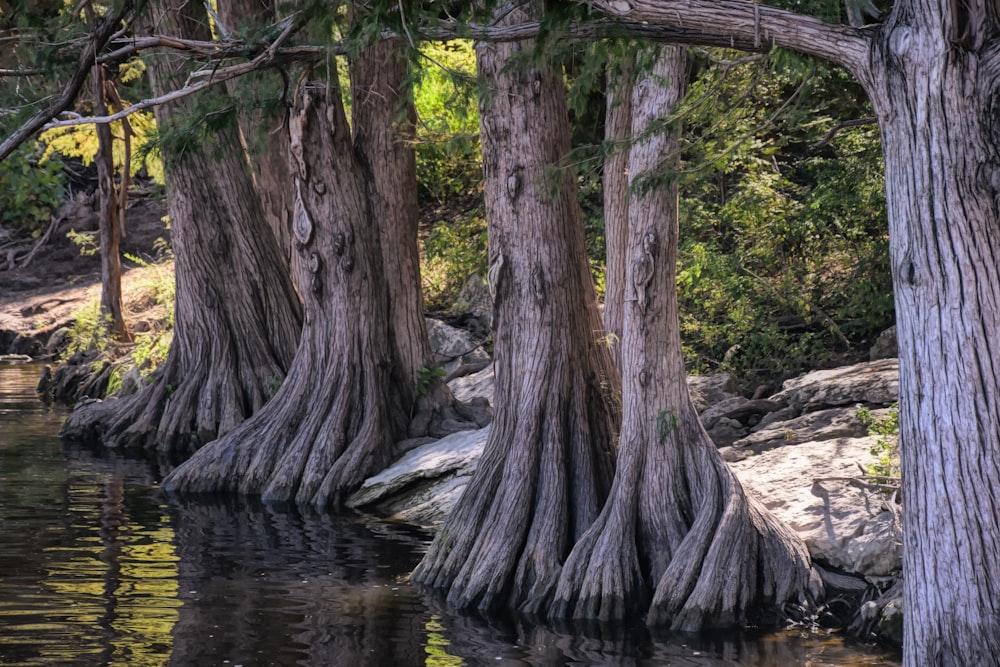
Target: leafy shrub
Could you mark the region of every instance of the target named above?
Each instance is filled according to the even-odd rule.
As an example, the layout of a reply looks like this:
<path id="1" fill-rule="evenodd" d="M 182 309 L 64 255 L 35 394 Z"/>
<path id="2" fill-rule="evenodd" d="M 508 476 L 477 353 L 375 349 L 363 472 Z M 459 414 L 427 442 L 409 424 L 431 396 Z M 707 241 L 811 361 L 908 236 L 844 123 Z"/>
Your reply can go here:
<path id="1" fill-rule="evenodd" d="M 429 311 L 447 310 L 451 308 L 468 278 L 473 275 L 485 276 L 487 269 L 487 224 L 481 208 L 458 216 L 449 221 L 442 220 L 435 224 L 423 242 L 423 265 L 421 270 L 425 304 Z"/>
<path id="2" fill-rule="evenodd" d="M 39 144 L 32 148 L 22 148 L 0 163 L 0 223 L 12 226 L 22 233 L 29 233 L 37 237 L 44 229 L 51 215 L 62 199 L 64 188 L 63 166 L 58 159 L 51 159 L 44 154 Z"/>
<path id="3" fill-rule="evenodd" d="M 454 40 L 442 43 L 429 43 L 421 46 L 421 66 L 417 72 L 413 95 L 418 118 L 415 149 L 416 153 L 418 186 L 422 198 L 441 203 L 454 196 L 469 194 L 478 188 L 481 178 L 478 126 L 479 121 L 474 79 L 475 71 L 475 57 L 469 40 Z"/>
<path id="4" fill-rule="evenodd" d="M 898 486 L 900 475 L 900 467 L 898 443 L 899 424 L 898 405 L 890 406 L 887 416 L 878 419 L 866 407 L 860 407 L 855 414 L 867 428 L 869 435 L 876 435 L 880 436 L 869 452 L 877 458 L 876 462 L 866 466 L 866 472 L 873 481 L 881 485 Z"/>

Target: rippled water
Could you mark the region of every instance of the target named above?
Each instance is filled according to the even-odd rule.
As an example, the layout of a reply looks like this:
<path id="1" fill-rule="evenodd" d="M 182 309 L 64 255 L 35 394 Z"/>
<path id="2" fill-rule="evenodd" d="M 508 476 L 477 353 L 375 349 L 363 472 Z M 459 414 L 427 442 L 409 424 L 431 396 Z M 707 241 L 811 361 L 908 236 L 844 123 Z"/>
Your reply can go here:
<path id="1" fill-rule="evenodd" d="M 168 501 L 156 490 L 157 472 L 144 462 L 63 447 L 55 436 L 66 412 L 41 405 L 32 393 L 40 368 L 0 364 L 0 665 L 401 665 L 692 665 L 898 665 L 898 659 L 867 647 L 847 646 L 833 634 L 791 631 L 759 637 L 652 637 L 640 627 L 596 639 L 545 627 L 485 621 L 453 614 L 406 581 L 406 576 L 426 548 L 428 536 L 420 531 L 366 519 L 285 512 L 246 503 L 211 504 Z"/>

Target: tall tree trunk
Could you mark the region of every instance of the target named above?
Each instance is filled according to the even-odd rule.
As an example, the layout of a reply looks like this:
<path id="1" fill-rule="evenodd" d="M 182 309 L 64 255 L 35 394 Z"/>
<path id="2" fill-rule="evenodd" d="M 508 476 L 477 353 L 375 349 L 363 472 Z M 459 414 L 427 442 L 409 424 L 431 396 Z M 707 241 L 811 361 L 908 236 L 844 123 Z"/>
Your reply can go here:
<path id="1" fill-rule="evenodd" d="M 198 137 L 164 143 L 175 266 L 176 296 L 174 339 L 167 359 L 150 386 L 124 399 L 87 405 L 71 414 L 63 432 L 67 438 L 94 440 L 109 446 L 147 446 L 173 457 L 185 457 L 204 443 L 234 428 L 268 401 L 292 361 L 300 320 L 295 292 L 279 257 L 278 248 L 255 195 L 235 127 L 222 127 Z M 150 24 L 159 33 L 208 41 L 207 18 L 201 5 L 180 0 L 151 0 L 147 8 Z M 182 86 L 189 68 L 186 55 L 159 53 L 147 60 L 154 91 L 159 95 Z M 194 102 L 182 99 L 157 107 L 157 122 L 165 137 L 177 129 L 180 117 L 192 117 Z"/>
<path id="2" fill-rule="evenodd" d="M 125 212 L 120 204 L 118 187 L 115 182 L 115 172 L 113 154 L 113 137 L 110 124 L 97 124 L 98 151 L 95 157 L 98 175 L 99 209 L 99 229 L 102 275 L 100 310 L 102 316 L 109 318 L 109 330 L 114 339 L 124 342 L 132 341 L 132 337 L 125 321 L 122 304 L 120 244 L 121 233 L 124 223 L 120 216 Z M 95 112 L 99 115 L 107 115 L 108 111 L 105 89 L 106 79 L 104 65 L 96 65 L 92 72 L 94 93 Z M 123 195 L 128 176 L 123 174 Z"/>
<path id="3" fill-rule="evenodd" d="M 305 302 L 305 323 L 300 344 L 290 374 L 272 401 L 256 416 L 225 437 L 209 444 L 164 480 L 164 489 L 189 493 L 232 492 L 323 507 L 338 505 L 344 496 L 391 460 L 394 445 L 405 433 L 409 406 L 404 399 L 405 378 L 395 361 L 390 333 L 388 286 L 384 278 L 379 243 L 379 230 L 366 188 L 365 173 L 357 159 L 336 80 L 336 71 L 301 76 L 290 118 L 291 165 L 295 190 L 293 275 Z"/>
<path id="4" fill-rule="evenodd" d="M 809 559 L 805 546 L 744 491 L 701 426 L 688 394 L 679 333 L 676 292 L 677 186 L 641 180 L 668 178 L 677 161 L 677 131 L 645 136 L 655 122 L 672 114 L 687 85 L 686 51 L 670 46 L 656 54 L 652 70 L 636 84 L 631 102 L 633 133 L 639 138 L 628 152 L 627 225 L 622 353 L 623 379 L 623 417 L 618 468 L 610 498 L 592 528 L 577 544 L 563 568 L 549 614 L 607 621 L 649 612 L 646 621 L 685 631 L 745 625 L 761 608 L 774 614 L 787 602 L 800 602 L 809 580 Z"/>
<path id="5" fill-rule="evenodd" d="M 553 170 L 571 149 L 561 71 L 548 64 L 525 70 L 511 62 L 527 43 L 499 44 L 478 43 L 476 47 L 478 66 L 490 89 L 481 106 L 484 180 L 490 248 L 489 284 L 494 297 L 496 388 L 496 412 L 483 458 L 474 477 L 412 577 L 417 581 L 448 592 L 448 601 L 457 607 L 538 606 L 554 583 L 564 557 L 596 517 L 609 489 L 613 466 L 612 437 L 614 426 L 605 392 L 617 379 L 602 333 L 593 286 L 585 256 L 583 230 L 571 175 Z M 527 19 L 524 8 L 511 11 L 504 23 Z"/>
<path id="6" fill-rule="evenodd" d="M 286 98 L 290 94 L 287 74 L 278 70 L 267 70 L 242 77 L 231 82 L 230 90 L 234 97 L 246 96 L 240 117 L 240 130 L 250 161 L 255 189 L 260 199 L 265 217 L 275 236 L 285 262 L 289 262 L 293 250 L 292 223 L 294 200 L 289 162 L 288 105 Z M 218 15 L 228 30 L 261 29 L 274 24 L 279 20 L 278 0 L 218 0 Z"/>
<path id="7" fill-rule="evenodd" d="M 461 428 L 475 428 L 474 417 L 456 404 L 450 390 L 441 378 L 437 378 L 418 396 L 414 391 L 435 364 L 424 317 L 419 260 L 418 236 L 419 214 L 414 143 L 415 129 L 415 110 L 405 97 L 409 66 L 405 40 L 397 38 L 378 41 L 368 46 L 351 62 L 352 122 L 356 152 L 360 158 L 374 219 L 378 225 L 384 275 L 388 285 L 389 319 L 394 356 L 401 375 L 400 396 L 405 405 L 414 405 L 408 435 L 415 437 L 430 434 L 439 437 Z"/>
<path id="8" fill-rule="evenodd" d="M 610 152 L 606 158 L 603 173 L 603 185 L 606 252 L 605 296 L 603 318 L 608 343 L 619 371 L 621 367 L 621 346 L 625 285 L 625 263 L 628 228 L 628 150 L 626 144 L 632 134 L 632 86 L 635 57 L 633 52 L 613 57 L 607 68 L 605 146 Z"/>
<path id="9" fill-rule="evenodd" d="M 903 485 L 904 593 L 904 662 L 908 665 L 1000 665 L 1000 510 L 996 490 L 1000 484 L 1000 267 L 1000 127 L 996 116 L 1000 92 L 998 53 L 984 48 L 985 36 L 1000 30 L 996 16 L 987 22 L 981 14 L 950 13 L 950 2 L 922 2 L 917 13 L 897 6 L 874 47 L 871 79 L 867 83 L 882 131 L 900 354 L 900 433 Z"/>

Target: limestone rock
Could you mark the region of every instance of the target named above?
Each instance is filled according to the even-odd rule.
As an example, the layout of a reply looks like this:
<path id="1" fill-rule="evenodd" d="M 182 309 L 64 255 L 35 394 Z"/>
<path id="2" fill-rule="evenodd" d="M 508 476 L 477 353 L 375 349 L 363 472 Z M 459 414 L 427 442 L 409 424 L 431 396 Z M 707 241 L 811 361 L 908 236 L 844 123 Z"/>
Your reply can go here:
<path id="1" fill-rule="evenodd" d="M 472 365 L 481 368 L 490 361 L 490 357 L 475 338 L 466 331 L 451 326 L 433 318 L 426 318 L 426 324 L 431 345 L 437 364 L 443 367 L 448 375 L 452 375 L 464 365 L 468 366 Z"/>
<path id="2" fill-rule="evenodd" d="M 457 500 L 480 458 L 489 432 L 487 428 L 456 433 L 429 444 L 411 450 L 392 465 L 364 482 L 359 490 L 350 496 L 346 503 L 348 507 L 375 510 L 379 515 L 425 526 L 440 523 Z"/>
<path id="3" fill-rule="evenodd" d="M 898 348 L 896 326 L 894 325 L 884 331 L 877 337 L 869 351 L 869 359 L 873 361 L 881 359 L 898 357 Z"/>
<path id="4" fill-rule="evenodd" d="M 478 372 L 449 381 L 448 385 L 456 399 L 462 402 L 467 402 L 474 398 L 480 397 L 485 398 L 492 405 L 495 386 L 494 366 L 490 364 Z"/>
<path id="5" fill-rule="evenodd" d="M 889 406 L 898 400 L 899 384 L 898 359 L 884 359 L 835 369 L 816 371 L 786 381 L 779 393 L 772 396 L 770 400 L 794 407 L 800 413 L 847 405 L 862 404 Z"/>
<path id="6" fill-rule="evenodd" d="M 867 428 L 857 416 L 857 407 L 848 408 L 834 408 L 807 413 L 796 418 L 775 423 L 768 423 L 762 428 L 756 429 L 749 435 L 733 443 L 734 447 L 746 449 L 758 453 L 786 445 L 807 442 L 815 442 L 839 438 L 854 438 L 867 436 Z M 888 409 L 872 410 L 873 417 L 880 418 L 887 413 Z"/>
<path id="7" fill-rule="evenodd" d="M 467 280 L 459 294 L 458 301 L 455 305 L 455 309 L 467 312 L 479 320 L 484 327 L 489 328 L 492 324 L 492 318 L 493 302 L 485 279 L 478 275 L 472 275 Z"/>
<path id="8" fill-rule="evenodd" d="M 858 464 L 865 465 L 873 460 L 870 450 L 878 437 L 844 438 L 814 443 L 806 443 L 768 451 L 731 464 L 741 481 L 779 518 L 788 524 L 804 541 L 814 559 L 829 567 L 863 576 L 886 576 L 901 570 L 901 537 L 894 513 L 889 508 L 887 499 L 878 492 L 851 481 L 859 478 Z"/>
<path id="9" fill-rule="evenodd" d="M 696 411 L 700 414 L 712 406 L 739 394 L 739 389 L 732 375 L 728 373 L 718 373 L 718 374 L 699 376 L 688 376 L 687 381 L 690 395 Z"/>

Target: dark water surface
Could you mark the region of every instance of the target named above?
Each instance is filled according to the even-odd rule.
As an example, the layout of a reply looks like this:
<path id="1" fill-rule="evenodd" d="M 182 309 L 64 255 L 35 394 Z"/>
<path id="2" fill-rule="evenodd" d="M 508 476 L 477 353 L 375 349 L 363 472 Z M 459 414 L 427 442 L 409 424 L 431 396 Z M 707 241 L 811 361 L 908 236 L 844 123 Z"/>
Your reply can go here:
<path id="1" fill-rule="evenodd" d="M 0 665 L 245 665 L 426 665 L 430 666 L 475 665 L 865 665 L 899 664 L 897 658 L 863 646 L 848 646 L 833 634 L 793 630 L 761 637 L 651 637 L 643 628 L 600 639 L 512 623 L 489 623 L 451 613 L 405 579 L 426 548 L 428 536 L 420 531 L 357 517 L 336 517 L 280 511 L 244 503 L 215 504 L 169 501 L 158 492 L 156 471 L 143 462 L 63 446 L 56 437 L 66 411 L 43 406 L 33 395 L 40 367 L 0 364 Z"/>

